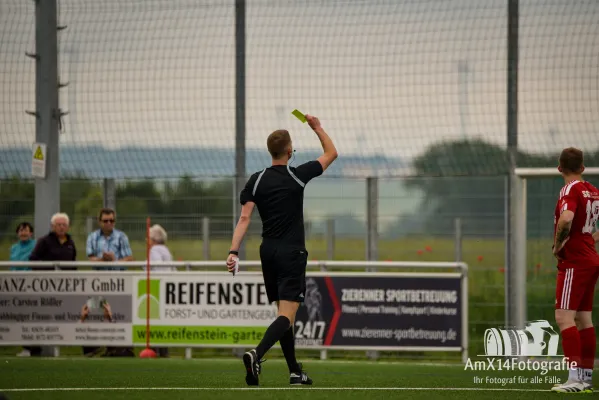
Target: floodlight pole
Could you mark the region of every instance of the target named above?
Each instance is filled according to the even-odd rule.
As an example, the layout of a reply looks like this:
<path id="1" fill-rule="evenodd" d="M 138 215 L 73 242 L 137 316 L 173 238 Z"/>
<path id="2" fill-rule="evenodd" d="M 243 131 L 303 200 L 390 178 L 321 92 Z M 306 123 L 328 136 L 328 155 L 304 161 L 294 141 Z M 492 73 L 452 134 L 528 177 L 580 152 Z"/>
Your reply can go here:
<path id="1" fill-rule="evenodd" d="M 245 184 L 246 176 L 246 125 L 245 121 L 246 113 L 246 95 L 245 91 L 246 81 L 246 59 L 245 55 L 246 45 L 246 31 L 245 27 L 246 11 L 246 4 L 245 0 L 235 0 L 235 32 L 236 68 L 235 77 L 236 81 L 235 98 L 235 119 L 236 123 L 235 132 L 235 177 L 233 203 L 234 207 L 233 230 L 241 213 L 241 206 L 239 202 L 239 194 Z M 239 250 L 239 258 L 245 259 L 245 243 L 241 242 Z"/>
<path id="2" fill-rule="evenodd" d="M 507 238 L 506 245 L 507 265 L 505 277 L 506 296 L 505 301 L 505 314 L 506 324 L 519 329 L 523 328 L 526 321 L 526 260 L 519 259 L 523 252 L 521 247 L 526 245 L 526 235 L 522 228 L 523 223 L 525 229 L 526 206 L 523 182 L 516 174 L 518 150 L 518 39 L 519 13 L 519 0 L 508 0 L 507 39 L 507 144 L 509 168 L 509 176 L 507 188 L 507 201 L 509 216 L 507 222 Z"/>
<path id="3" fill-rule="evenodd" d="M 59 129 L 62 116 L 64 115 L 59 106 L 59 90 L 61 86 L 59 81 L 58 58 L 58 31 L 67 28 L 58 26 L 57 0 L 53 0 L 35 1 L 35 53 L 24 53 L 35 61 L 35 68 L 36 80 L 35 85 L 36 111 L 25 111 L 36 118 L 35 141 L 35 147 L 41 149 L 45 145 L 46 151 L 38 161 L 42 161 L 43 166 L 43 173 L 39 172 L 35 175 L 32 167 L 32 174 L 35 178 L 34 222 L 36 229 L 36 238 L 49 232 L 51 216 L 60 210 Z M 41 355 L 48 356 L 58 356 L 58 347 L 51 347 L 43 346 Z"/>
<path id="4" fill-rule="evenodd" d="M 35 178 L 35 215 L 34 220 L 37 237 L 47 234 L 50 228 L 50 220 L 52 215 L 60 210 L 59 152 L 59 120 L 61 116 L 59 106 L 58 44 L 57 31 L 58 33 L 57 0 L 48 0 L 35 2 L 36 36 L 36 48 L 34 57 L 36 64 L 36 126 L 35 141 L 46 145 L 47 153 L 45 178 Z"/>

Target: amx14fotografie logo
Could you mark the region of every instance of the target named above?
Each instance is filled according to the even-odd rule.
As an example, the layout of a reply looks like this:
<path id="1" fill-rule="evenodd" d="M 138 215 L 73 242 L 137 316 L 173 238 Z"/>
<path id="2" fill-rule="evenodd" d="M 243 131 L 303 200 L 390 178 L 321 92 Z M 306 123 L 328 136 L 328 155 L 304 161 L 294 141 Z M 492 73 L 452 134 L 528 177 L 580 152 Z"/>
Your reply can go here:
<path id="1" fill-rule="evenodd" d="M 551 371 L 567 372 L 571 368 L 576 368 L 576 364 L 567 360 L 563 355 L 558 355 L 559 341 L 559 334 L 547 320 L 534 320 L 526 323 L 524 329 L 498 328 L 486 329 L 484 336 L 484 344 L 485 354 L 478 357 L 486 357 L 486 359 L 477 361 L 467 360 L 465 370 L 484 372 L 496 371 L 496 376 L 474 376 L 474 383 L 499 384 L 503 386 L 510 384 L 561 383 L 559 377 L 546 375 Z M 503 377 L 502 371 L 522 372 L 526 371 L 541 374 L 534 377 L 524 376 Z"/>
<path id="2" fill-rule="evenodd" d="M 490 356 L 557 356 L 559 340 L 559 335 L 551 325 L 545 320 L 528 321 L 524 329 L 509 329 L 493 328 L 485 330 L 484 341 L 485 355 Z"/>

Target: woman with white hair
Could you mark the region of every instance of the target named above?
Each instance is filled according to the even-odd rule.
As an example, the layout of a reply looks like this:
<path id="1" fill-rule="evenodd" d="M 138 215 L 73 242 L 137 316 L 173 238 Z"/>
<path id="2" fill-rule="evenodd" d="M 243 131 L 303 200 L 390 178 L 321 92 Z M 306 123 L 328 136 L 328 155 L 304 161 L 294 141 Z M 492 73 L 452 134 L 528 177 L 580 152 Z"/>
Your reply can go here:
<path id="1" fill-rule="evenodd" d="M 172 261 L 172 256 L 166 245 L 167 237 L 167 233 L 161 226 L 156 224 L 151 227 L 149 231 L 150 251 L 150 264 L 153 262 L 168 262 Z M 151 266 L 151 271 L 169 272 L 173 272 L 177 271 L 176 267 L 160 266 L 155 267 Z M 165 358 L 169 356 L 168 348 L 162 347 L 154 349 L 159 357 L 163 357 Z"/>
<path id="2" fill-rule="evenodd" d="M 156 224 L 151 227 L 149 231 L 150 251 L 150 264 L 153 262 L 169 262 L 173 260 L 172 255 L 166 245 L 167 237 L 167 233 L 161 226 Z M 156 267 L 151 267 L 151 271 L 170 272 L 176 271 L 176 267 L 166 266 L 158 266 Z"/>

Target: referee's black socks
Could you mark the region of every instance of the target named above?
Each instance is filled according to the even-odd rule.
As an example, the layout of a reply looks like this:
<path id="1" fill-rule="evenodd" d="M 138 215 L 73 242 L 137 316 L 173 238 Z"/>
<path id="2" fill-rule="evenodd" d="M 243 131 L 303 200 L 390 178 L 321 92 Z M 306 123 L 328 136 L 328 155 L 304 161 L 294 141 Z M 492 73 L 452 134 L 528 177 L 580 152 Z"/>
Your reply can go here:
<path id="1" fill-rule="evenodd" d="M 295 344 L 294 331 L 293 326 L 290 326 L 288 330 L 282 336 L 279 341 L 290 372 L 291 373 L 300 373 L 301 371 L 296 359 L 295 352 Z"/>
<path id="2" fill-rule="evenodd" d="M 283 316 L 279 316 L 267 329 L 261 341 L 255 349 L 257 354 L 258 359 L 261 359 L 271 347 L 285 335 L 286 331 L 290 330 L 290 321 L 287 317 Z"/>

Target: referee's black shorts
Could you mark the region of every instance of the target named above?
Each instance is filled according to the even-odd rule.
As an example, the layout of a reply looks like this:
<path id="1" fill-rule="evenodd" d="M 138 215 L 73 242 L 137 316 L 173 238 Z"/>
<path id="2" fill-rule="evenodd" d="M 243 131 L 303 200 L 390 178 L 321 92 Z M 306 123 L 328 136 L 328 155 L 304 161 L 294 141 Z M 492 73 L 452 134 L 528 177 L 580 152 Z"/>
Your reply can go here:
<path id="1" fill-rule="evenodd" d="M 291 245 L 271 240 L 264 240 L 260 247 L 260 256 L 265 287 L 269 303 L 281 300 L 303 303 L 304 299 L 306 287 L 305 282 L 306 269 L 308 257 L 308 253 L 305 248 L 297 245 Z"/>

